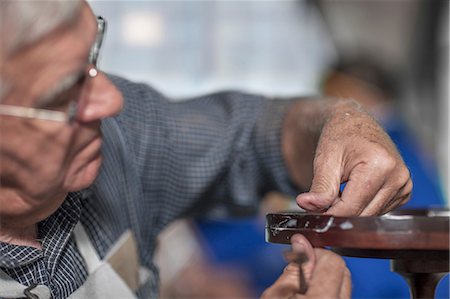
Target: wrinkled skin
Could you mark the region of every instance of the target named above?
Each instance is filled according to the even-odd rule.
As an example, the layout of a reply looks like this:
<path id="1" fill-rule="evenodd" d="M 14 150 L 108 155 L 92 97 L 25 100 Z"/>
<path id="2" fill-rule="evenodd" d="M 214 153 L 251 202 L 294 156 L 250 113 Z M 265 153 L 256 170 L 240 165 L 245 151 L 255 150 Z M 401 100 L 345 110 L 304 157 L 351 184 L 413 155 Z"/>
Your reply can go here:
<path id="1" fill-rule="evenodd" d="M 96 78 L 88 78 L 81 90 L 78 113 L 73 123 L 66 123 L 9 116 L 0 116 L 0 219 L 3 233 L 7 227 L 26 228 L 49 216 L 60 206 L 68 192 L 82 189 L 90 185 L 97 175 L 101 162 L 101 155 L 100 151 L 102 140 L 100 129 L 100 120 L 118 113 L 122 107 L 122 96 L 102 72 Z M 88 69 L 87 59 L 90 48 L 94 41 L 96 33 L 96 19 L 86 4 L 84 5 L 74 22 L 59 28 L 34 44 L 14 54 L 3 62 L 2 75 L 14 83 L 2 103 L 12 105 L 38 107 L 42 96 L 64 78 Z M 62 104 L 68 106 L 69 101 Z"/>
<path id="2" fill-rule="evenodd" d="M 310 192 L 302 194 L 297 198 L 299 205 L 310 211 L 325 211 L 337 215 L 369 215 L 383 213 L 405 202 L 409 197 L 412 186 L 408 172 L 391 141 L 371 117 L 353 105 L 346 102 L 330 105 L 324 110 L 323 103 L 306 103 L 301 101 L 293 106 L 286 118 L 282 139 L 283 153 L 293 180 L 301 187 L 311 186 Z M 31 239 L 35 238 L 35 224 L 50 215 L 60 206 L 68 192 L 85 188 L 94 181 L 101 163 L 101 145 L 100 120 L 117 114 L 122 109 L 122 99 L 120 94 L 104 74 L 100 73 L 95 79 L 88 79 L 82 90 L 77 117 L 73 123 L 68 124 L 6 116 L 0 116 L 0 241 L 22 244 L 13 235 L 18 231 L 31 233 Z M 35 44 L 0 62 L 2 66 L 2 76 L 14 83 L 2 104 L 35 107 L 40 96 L 66 76 L 88 68 L 86 63 L 89 50 L 95 38 L 96 25 L 94 16 L 85 4 L 75 23 L 60 28 Z M 306 294 L 309 298 L 349 298 L 350 291 L 348 271 L 340 258 L 330 252 L 319 249 L 313 250 L 306 241 L 296 241 L 297 236 L 293 241 L 294 250 L 306 250 L 311 262 L 304 266 L 311 286 Z M 268 298 L 289 298 L 297 295 L 298 272 L 296 266 L 290 265 L 275 284 L 263 294 Z M 339 194 L 339 184 L 348 181 L 344 194 Z"/>
<path id="3" fill-rule="evenodd" d="M 301 101 L 295 104 L 288 113 L 284 126 L 283 143 L 283 152 L 287 166 L 295 183 L 305 189 L 309 188 L 309 192 L 305 192 L 297 197 L 297 203 L 307 211 L 320 212 L 337 216 L 366 216 L 383 214 L 407 202 L 411 195 L 412 185 L 410 174 L 401 157 L 391 140 L 378 123 L 355 102 L 346 100 L 335 101 Z M 347 182 L 344 192 L 340 193 L 340 184 Z"/>
<path id="4" fill-rule="evenodd" d="M 347 299 L 351 298 L 351 277 L 350 272 L 346 266 L 344 260 L 339 256 L 331 251 L 319 248 L 313 248 L 306 238 L 299 234 L 291 237 L 292 253 L 305 253 L 309 260 L 303 264 L 302 268 L 308 287 L 305 294 L 300 294 L 299 266 L 296 262 L 292 262 L 287 265 L 278 280 L 264 292 L 261 298 L 266 299 L 293 299 L 291 298 L 316 299 L 330 298 L 337 299 Z"/>

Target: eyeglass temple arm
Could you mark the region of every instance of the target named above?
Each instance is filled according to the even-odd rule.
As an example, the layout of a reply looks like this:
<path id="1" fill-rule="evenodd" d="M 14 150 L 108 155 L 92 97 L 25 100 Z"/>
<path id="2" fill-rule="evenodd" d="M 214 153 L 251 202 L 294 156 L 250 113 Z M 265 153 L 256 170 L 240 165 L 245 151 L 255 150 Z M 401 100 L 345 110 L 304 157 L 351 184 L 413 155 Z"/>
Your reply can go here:
<path id="1" fill-rule="evenodd" d="M 101 16 L 97 16 L 97 33 L 95 42 L 91 50 L 89 57 L 89 62 L 93 64 L 95 66 L 97 66 L 98 55 L 103 41 L 104 34 L 106 30 L 106 22 Z"/>

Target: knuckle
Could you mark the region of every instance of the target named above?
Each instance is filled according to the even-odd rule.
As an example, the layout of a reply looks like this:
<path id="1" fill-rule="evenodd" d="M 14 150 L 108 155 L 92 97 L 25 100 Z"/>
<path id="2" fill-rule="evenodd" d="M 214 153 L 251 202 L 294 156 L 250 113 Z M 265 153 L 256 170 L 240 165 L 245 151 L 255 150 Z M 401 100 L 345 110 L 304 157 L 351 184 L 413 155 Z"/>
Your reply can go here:
<path id="1" fill-rule="evenodd" d="M 397 160 L 393 157 L 389 155 L 381 155 L 377 161 L 377 164 L 378 168 L 386 172 L 393 172 L 397 166 Z"/>
<path id="2" fill-rule="evenodd" d="M 393 154 L 387 149 L 383 147 L 379 146 L 380 147 L 372 148 L 367 154 L 368 159 L 368 164 L 375 168 L 376 169 L 387 172 L 391 172 L 395 170 L 399 163 L 398 157 Z"/>
<path id="3" fill-rule="evenodd" d="M 406 186 L 411 179 L 410 172 L 406 166 L 403 166 L 396 174 L 397 180 L 399 185 L 404 186 Z"/>

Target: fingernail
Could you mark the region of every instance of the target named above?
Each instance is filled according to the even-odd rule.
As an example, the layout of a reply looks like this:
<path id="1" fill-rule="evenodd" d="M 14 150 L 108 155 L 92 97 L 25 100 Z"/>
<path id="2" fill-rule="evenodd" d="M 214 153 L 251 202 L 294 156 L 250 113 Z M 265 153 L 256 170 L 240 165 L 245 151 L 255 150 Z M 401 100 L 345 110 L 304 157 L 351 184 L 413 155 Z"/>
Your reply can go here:
<path id="1" fill-rule="evenodd" d="M 292 242 L 292 246 L 295 246 L 295 248 L 303 251 L 306 249 L 306 246 L 303 240 L 298 238 L 293 238 Z"/>

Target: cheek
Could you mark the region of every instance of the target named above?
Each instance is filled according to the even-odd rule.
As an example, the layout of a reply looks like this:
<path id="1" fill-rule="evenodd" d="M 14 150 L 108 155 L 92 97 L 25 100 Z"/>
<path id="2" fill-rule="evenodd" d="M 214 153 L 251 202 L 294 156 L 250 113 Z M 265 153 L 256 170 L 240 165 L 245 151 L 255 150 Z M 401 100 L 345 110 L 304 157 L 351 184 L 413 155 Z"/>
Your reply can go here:
<path id="1" fill-rule="evenodd" d="M 70 147 L 70 134 L 65 134 L 61 131 L 53 130 L 41 131 L 30 125 L 23 124 L 16 126 L 13 130 L 0 126 L 0 132 L 2 132 L 2 138 L 0 142 L 1 172 L 2 186 L 6 185 L 11 188 L 17 188 L 33 197 L 45 196 L 45 193 L 54 192 L 58 186 L 62 184 L 63 175 L 67 168 L 66 161 L 69 154 L 68 150 Z"/>

